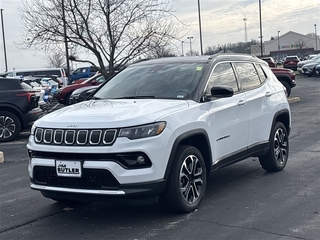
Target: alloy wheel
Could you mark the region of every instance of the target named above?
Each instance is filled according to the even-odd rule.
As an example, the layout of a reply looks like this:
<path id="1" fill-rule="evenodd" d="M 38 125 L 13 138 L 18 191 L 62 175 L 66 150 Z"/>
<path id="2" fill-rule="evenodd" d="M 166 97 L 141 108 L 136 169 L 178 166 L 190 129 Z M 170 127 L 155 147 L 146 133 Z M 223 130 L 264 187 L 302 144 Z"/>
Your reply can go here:
<path id="1" fill-rule="evenodd" d="M 286 162 L 288 155 L 288 145 L 286 133 L 282 130 L 284 129 L 279 128 L 276 132 L 275 134 L 274 141 L 274 148 L 275 158 L 277 162 L 281 165 L 285 163 L 287 163 Z"/>
<path id="2" fill-rule="evenodd" d="M 203 187 L 203 170 L 201 164 L 201 163 L 198 158 L 194 155 L 189 155 L 184 160 L 180 170 L 180 187 L 181 193 L 185 201 L 189 203 L 193 203 L 197 201 L 197 199 L 201 196 L 201 192 Z"/>
<path id="3" fill-rule="evenodd" d="M 11 117 L 7 116 L 0 116 L 0 138 L 1 138 L 5 139 L 10 137 L 15 133 L 16 129 L 16 125 L 14 121 Z"/>

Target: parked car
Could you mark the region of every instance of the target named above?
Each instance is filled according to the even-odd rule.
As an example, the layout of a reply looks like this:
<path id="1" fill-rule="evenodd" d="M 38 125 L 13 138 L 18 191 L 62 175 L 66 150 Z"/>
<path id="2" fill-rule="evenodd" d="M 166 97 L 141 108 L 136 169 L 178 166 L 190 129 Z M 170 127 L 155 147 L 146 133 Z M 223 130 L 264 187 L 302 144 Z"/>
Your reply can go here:
<path id="1" fill-rule="evenodd" d="M 275 62 L 276 60 L 276 65 L 279 66 L 283 65 L 284 60 L 282 59 L 276 59 Z"/>
<path id="2" fill-rule="evenodd" d="M 100 85 L 101 83 L 105 82 L 105 79 L 103 75 L 99 74 L 96 75 L 84 81 L 79 84 L 75 84 L 69 85 L 65 87 L 58 89 L 55 96 L 59 103 L 67 105 L 71 104 L 70 103 L 70 97 L 73 91 L 80 88 L 88 86 L 96 85 Z"/>
<path id="3" fill-rule="evenodd" d="M 297 65 L 299 61 L 300 63 L 300 60 L 298 56 L 287 56 L 285 59 L 283 64 L 284 68 L 286 68 L 291 69 L 295 71 L 297 70 Z"/>
<path id="4" fill-rule="evenodd" d="M 302 68 L 303 74 L 310 76 L 310 77 L 316 75 L 317 73 L 316 68 L 318 64 L 319 66 L 320 62 L 320 58 L 318 58 L 318 59 L 314 61 L 304 65 L 303 66 Z"/>
<path id="5" fill-rule="evenodd" d="M 95 75 L 99 70 L 99 68 L 94 66 L 89 66 L 87 67 L 81 67 L 77 69 L 73 72 L 72 72 L 70 76 L 71 82 L 73 82 L 78 79 L 85 78 L 89 78 Z"/>
<path id="6" fill-rule="evenodd" d="M 42 112 L 42 111 L 38 106 L 38 102 L 39 98 L 36 94 L 37 90 L 32 89 L 29 85 L 21 81 L 21 79 L 7 78 L 0 78 L 0 142 L 9 142 L 15 140 L 19 135 L 22 130 L 39 118 Z"/>
<path id="7" fill-rule="evenodd" d="M 32 69 L 25 69 L 10 71 L 5 73 L 3 77 L 11 78 L 11 77 L 15 78 L 34 77 L 38 78 L 49 77 L 53 80 L 59 84 L 59 87 L 67 86 L 69 81 L 63 68 L 34 68 Z"/>
<path id="8" fill-rule="evenodd" d="M 316 75 L 319 76 L 320 74 L 320 65 L 319 63 L 316 67 Z"/>
<path id="9" fill-rule="evenodd" d="M 132 64 L 116 75 L 94 92 L 90 100 L 72 105 L 48 114 L 34 123 L 28 143 L 30 188 L 40 191 L 43 196 L 59 201 L 71 200 L 82 201 L 107 200 L 132 204 L 153 203 L 160 199 L 173 211 L 185 213 L 192 212 L 198 208 L 205 194 L 209 176 L 212 171 L 250 157 L 259 157 L 260 164 L 265 171 L 275 172 L 283 170 L 288 160 L 291 119 L 290 107 L 283 86 L 270 69 L 266 62 L 251 55 L 235 54 L 218 54 L 211 56 L 201 56 L 160 58 Z"/>
<path id="10" fill-rule="evenodd" d="M 269 67 L 277 67 L 277 65 L 275 61 L 272 57 L 263 57 L 262 60 L 266 61 L 268 63 Z"/>
<path id="11" fill-rule="evenodd" d="M 92 92 L 96 90 L 99 86 L 87 86 L 85 87 L 84 87 L 74 90 L 71 95 L 69 99 L 69 104 L 73 104 L 84 101 Z"/>
<path id="12" fill-rule="evenodd" d="M 271 68 L 272 71 L 277 78 L 284 86 L 286 88 L 287 96 L 288 98 L 291 94 L 291 88 L 295 87 L 296 86 L 295 77 L 295 73 L 293 70 L 284 68 Z"/>
<path id="13" fill-rule="evenodd" d="M 311 63 L 315 61 L 320 58 L 320 54 L 319 54 L 312 56 L 306 60 L 298 62 L 297 66 L 297 70 L 301 75 L 303 72 L 302 67 L 306 64 Z"/>

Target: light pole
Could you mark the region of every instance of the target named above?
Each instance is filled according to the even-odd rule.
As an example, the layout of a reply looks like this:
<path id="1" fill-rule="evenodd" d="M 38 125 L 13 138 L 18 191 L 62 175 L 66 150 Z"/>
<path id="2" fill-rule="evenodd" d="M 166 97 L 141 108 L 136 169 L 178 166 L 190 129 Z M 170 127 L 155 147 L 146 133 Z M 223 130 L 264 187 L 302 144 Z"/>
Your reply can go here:
<path id="1" fill-rule="evenodd" d="M 263 39 L 262 32 L 262 23 L 261 8 L 261 0 L 259 0 L 259 10 L 260 26 L 260 43 L 261 57 L 263 57 L 263 44 L 262 37 Z"/>
<path id="2" fill-rule="evenodd" d="M 200 40 L 200 47 L 201 55 L 203 55 L 202 39 L 202 35 L 201 24 L 200 7 L 200 0 L 198 0 L 198 10 L 199 22 L 199 26 Z"/>
<path id="3" fill-rule="evenodd" d="M 184 41 L 181 41 L 182 51 L 182 56 L 184 56 L 184 48 L 183 50 L 184 45 L 183 47 Z"/>
<path id="4" fill-rule="evenodd" d="M 190 40 L 190 56 L 192 56 L 192 50 L 191 39 L 193 39 L 193 37 L 188 37 L 186 38 Z"/>
<path id="5" fill-rule="evenodd" d="M 279 35 L 280 31 L 278 31 L 278 51 L 280 51 L 280 46 Z"/>
<path id="6" fill-rule="evenodd" d="M 245 44 L 247 41 L 247 28 L 246 24 L 247 18 L 245 18 L 247 17 L 243 18 L 244 24 L 245 29 L 244 27 L 245 33 Z"/>
<path id="7" fill-rule="evenodd" d="M 5 67 L 5 71 L 6 73 L 8 69 L 7 64 L 6 48 L 5 41 L 5 33 L 4 29 L 3 14 L 3 10 L 5 9 L 0 9 L 1 11 L 1 15 L 2 29 L 3 41 L 4 51 Z"/>
<path id="8" fill-rule="evenodd" d="M 314 24 L 315 30 L 315 34 L 316 46 L 315 50 L 317 51 L 317 37 L 316 24 Z"/>

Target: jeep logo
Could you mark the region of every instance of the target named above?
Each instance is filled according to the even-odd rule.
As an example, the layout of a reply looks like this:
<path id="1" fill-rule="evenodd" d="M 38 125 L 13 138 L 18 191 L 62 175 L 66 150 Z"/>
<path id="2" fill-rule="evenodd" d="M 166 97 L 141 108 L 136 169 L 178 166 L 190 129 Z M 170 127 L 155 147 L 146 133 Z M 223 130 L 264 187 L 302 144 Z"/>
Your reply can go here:
<path id="1" fill-rule="evenodd" d="M 72 128 L 77 128 L 78 126 L 78 124 L 68 124 L 67 127 Z"/>

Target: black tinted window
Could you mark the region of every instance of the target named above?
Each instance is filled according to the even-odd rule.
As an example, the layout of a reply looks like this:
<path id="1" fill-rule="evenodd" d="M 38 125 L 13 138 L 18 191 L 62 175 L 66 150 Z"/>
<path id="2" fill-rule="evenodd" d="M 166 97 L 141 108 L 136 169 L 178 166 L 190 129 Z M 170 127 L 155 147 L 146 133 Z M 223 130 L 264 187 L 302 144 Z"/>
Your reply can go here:
<path id="1" fill-rule="evenodd" d="M 10 79 L 2 79 L 4 80 L 0 80 L 0 90 L 9 90 L 20 89 L 22 88 L 20 84 L 20 80 Z"/>

